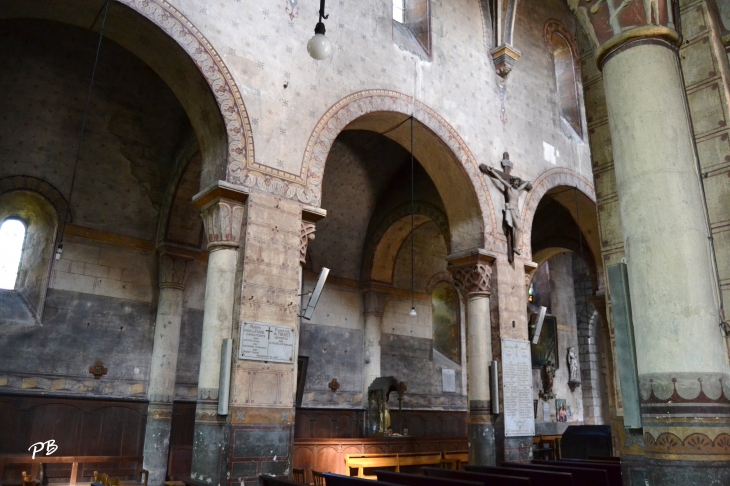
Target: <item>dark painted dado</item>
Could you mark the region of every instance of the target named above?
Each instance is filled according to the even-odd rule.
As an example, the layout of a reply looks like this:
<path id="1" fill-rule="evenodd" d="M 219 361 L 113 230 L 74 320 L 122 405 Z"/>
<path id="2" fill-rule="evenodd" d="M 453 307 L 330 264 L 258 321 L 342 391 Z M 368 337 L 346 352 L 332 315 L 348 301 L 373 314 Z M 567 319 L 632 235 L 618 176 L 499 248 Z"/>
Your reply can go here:
<path id="1" fill-rule="evenodd" d="M 296 412 L 295 439 L 324 438 L 362 438 L 362 425 L 365 415 L 364 410 L 322 409 L 308 409 L 300 408 Z M 394 407 L 391 411 L 391 427 L 396 433 L 408 428 L 408 435 L 412 437 L 441 439 L 442 438 L 466 438 L 467 434 L 466 421 L 466 412 L 448 411 L 425 411 L 403 410 L 402 417 Z"/>
<path id="2" fill-rule="evenodd" d="M 621 460 L 624 486 L 646 486 L 647 482 L 651 486 L 723 486 L 730 485 L 730 463 L 726 461 L 673 461 L 649 459 L 641 456 L 623 456 Z"/>
<path id="3" fill-rule="evenodd" d="M 258 476 L 264 474 L 279 476 L 286 476 L 289 472 L 291 465 L 291 446 L 293 438 L 293 427 L 286 425 L 277 426 L 267 425 L 231 425 L 231 433 L 232 437 L 229 458 L 229 469 L 228 484 L 232 486 L 242 484 L 258 484 Z"/>

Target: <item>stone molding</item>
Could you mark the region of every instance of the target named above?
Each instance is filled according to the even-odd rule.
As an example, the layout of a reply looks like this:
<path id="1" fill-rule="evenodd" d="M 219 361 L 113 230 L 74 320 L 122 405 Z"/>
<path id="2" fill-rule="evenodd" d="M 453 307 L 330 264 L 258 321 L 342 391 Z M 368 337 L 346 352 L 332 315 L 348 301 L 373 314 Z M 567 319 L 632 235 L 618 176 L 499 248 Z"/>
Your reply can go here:
<path id="1" fill-rule="evenodd" d="M 599 67 L 602 67 L 605 57 L 614 50 L 631 41 L 652 38 L 665 40 L 676 44 L 680 37 L 676 30 L 675 16 L 679 15 L 678 9 L 671 7 L 676 3 L 662 0 L 568 0 L 569 5 L 574 12 L 593 45 L 596 53 L 596 61 Z"/>
<path id="2" fill-rule="evenodd" d="M 502 77 L 506 77 L 510 72 L 521 56 L 521 52 L 509 45 L 503 44 L 491 50 L 490 51 L 497 74 Z"/>
<path id="3" fill-rule="evenodd" d="M 521 217 L 523 230 L 522 239 L 520 246 L 523 250 L 523 258 L 528 259 L 532 259 L 530 242 L 531 240 L 531 232 L 535 213 L 540 202 L 546 193 L 551 189 L 558 186 L 562 186 L 575 187 L 592 201 L 596 202 L 595 188 L 589 180 L 573 170 L 566 168 L 553 168 L 544 172 L 534 181 L 532 190 L 527 193 L 527 196 L 522 208 Z"/>
<path id="4" fill-rule="evenodd" d="M 255 163 L 252 130 L 242 97 L 235 81 L 221 57 L 207 39 L 187 17 L 165 0 L 118 0 L 123 4 L 129 7 L 151 21 L 179 44 L 193 60 L 206 80 L 217 103 L 226 128 L 227 140 L 227 181 L 237 184 L 247 182 L 250 187 L 266 178 L 268 173 L 277 172 Z"/>
<path id="5" fill-rule="evenodd" d="M 173 409 L 172 400 L 168 403 L 158 403 L 151 401 L 148 407 L 147 418 L 149 420 L 163 420 L 168 421 L 172 419 L 173 413 Z"/>
<path id="6" fill-rule="evenodd" d="M 287 197 L 297 197 L 300 201 L 317 207 L 321 204 L 322 184 L 326 160 L 335 139 L 349 123 L 366 114 L 378 112 L 391 112 L 414 116 L 416 120 L 435 133 L 461 163 L 463 169 L 466 173 L 476 194 L 480 207 L 485 235 L 492 235 L 497 227 L 495 214 L 487 186 L 478 168 L 478 163 L 465 142 L 447 122 L 431 108 L 407 95 L 392 90 L 367 90 L 354 93 L 337 102 L 319 120 L 308 141 L 303 158 L 301 178 L 306 181 L 306 190 L 301 192 L 290 190 Z"/>

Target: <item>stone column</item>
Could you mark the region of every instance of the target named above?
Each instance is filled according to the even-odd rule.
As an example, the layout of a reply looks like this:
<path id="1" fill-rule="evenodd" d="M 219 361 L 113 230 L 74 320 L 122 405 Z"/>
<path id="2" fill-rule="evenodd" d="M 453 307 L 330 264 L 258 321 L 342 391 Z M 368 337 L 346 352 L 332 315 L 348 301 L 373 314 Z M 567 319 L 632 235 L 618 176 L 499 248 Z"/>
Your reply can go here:
<path id="1" fill-rule="evenodd" d="M 153 486 L 163 486 L 166 476 L 173 403 L 175 394 L 176 371 L 183 303 L 183 291 L 196 250 L 188 251 L 170 246 L 162 246 L 159 250 L 160 254 L 159 271 L 159 292 L 148 394 L 149 401 L 144 446 L 144 468 L 149 471 L 148 485 Z"/>
<path id="2" fill-rule="evenodd" d="M 675 2 L 642 1 L 593 3 L 571 0 L 575 10 L 593 39 L 604 82 L 632 304 L 642 415 L 645 462 L 636 466 L 637 474 L 645 474 L 651 486 L 702 484 L 730 484 L 730 448 L 719 446 L 730 442 L 727 428 L 730 423 L 730 378 L 726 348 L 718 326 L 720 322 L 703 199 L 695 157 L 694 143 L 676 47 L 678 36 L 674 29 L 674 12 L 666 8 Z"/>
<path id="3" fill-rule="evenodd" d="M 222 340 L 232 337 L 234 294 L 238 254 L 245 214 L 244 203 L 248 197 L 242 188 L 220 182 L 216 186 L 206 189 L 192 199 L 200 209 L 207 237 L 209 256 L 206 283 L 200 365 L 193 445 L 193 454 L 191 478 L 207 485 L 216 486 L 227 484 L 227 467 L 229 430 L 226 417 L 217 415 Z"/>
<path id="4" fill-rule="evenodd" d="M 366 286 L 363 290 L 364 316 L 364 332 L 363 375 L 363 408 L 366 408 L 368 404 L 368 388 L 373 382 L 377 378 L 381 376 L 381 347 L 382 319 L 387 293 L 377 290 L 370 286 Z"/>
<path id="5" fill-rule="evenodd" d="M 468 425 L 469 451 L 469 464 L 494 466 L 496 461 L 495 448 L 494 421 L 491 410 L 491 400 L 500 398 L 490 396 L 489 369 L 493 357 L 490 306 L 492 264 L 494 259 L 480 252 L 476 252 L 465 256 L 449 258 L 449 271 L 453 274 L 455 284 L 460 290 L 466 302 L 467 379 Z"/>

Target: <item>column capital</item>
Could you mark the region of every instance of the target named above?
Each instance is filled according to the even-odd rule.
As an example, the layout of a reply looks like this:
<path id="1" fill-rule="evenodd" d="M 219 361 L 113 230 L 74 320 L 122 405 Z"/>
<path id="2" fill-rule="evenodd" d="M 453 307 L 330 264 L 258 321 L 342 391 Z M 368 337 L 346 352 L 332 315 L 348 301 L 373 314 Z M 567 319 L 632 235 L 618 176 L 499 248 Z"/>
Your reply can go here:
<path id="1" fill-rule="evenodd" d="M 676 44 L 680 37 L 676 30 L 676 18 L 678 11 L 675 1 L 645 0 L 568 0 L 571 8 L 575 13 L 596 50 L 596 61 L 600 69 L 611 54 L 623 48 L 627 48 L 629 43 L 636 45 L 651 43 L 662 43 Z"/>
<path id="2" fill-rule="evenodd" d="M 447 270 L 452 273 L 455 285 L 461 289 L 467 296 L 471 294 L 480 293 L 488 295 L 491 294 L 491 283 L 492 267 L 496 257 L 492 254 L 482 249 L 473 249 L 451 255 L 447 258 L 448 264 Z"/>
<path id="3" fill-rule="evenodd" d="M 364 315 L 366 316 L 370 315 L 378 317 L 382 317 L 387 297 L 389 293 L 389 288 L 385 286 L 370 282 L 362 286 L 362 291 L 364 307 Z"/>
<path id="4" fill-rule="evenodd" d="M 182 245 L 166 242 L 158 245 L 157 250 L 159 254 L 159 288 L 176 288 L 182 290 L 184 289 L 191 265 L 197 256 L 201 253 L 200 249 Z"/>
<path id="5" fill-rule="evenodd" d="M 205 189 L 193 197 L 194 204 L 200 209 L 207 237 L 209 252 L 229 248 L 238 248 L 241 240 L 241 231 L 244 218 L 245 209 L 244 205 L 248 197 L 248 192 L 246 188 L 221 181 Z"/>
<path id="6" fill-rule="evenodd" d="M 300 262 L 303 266 L 306 262 L 306 256 L 309 242 L 315 239 L 316 223 L 320 220 L 326 217 L 327 211 L 323 209 L 307 205 L 302 207 L 302 218 L 300 232 Z"/>

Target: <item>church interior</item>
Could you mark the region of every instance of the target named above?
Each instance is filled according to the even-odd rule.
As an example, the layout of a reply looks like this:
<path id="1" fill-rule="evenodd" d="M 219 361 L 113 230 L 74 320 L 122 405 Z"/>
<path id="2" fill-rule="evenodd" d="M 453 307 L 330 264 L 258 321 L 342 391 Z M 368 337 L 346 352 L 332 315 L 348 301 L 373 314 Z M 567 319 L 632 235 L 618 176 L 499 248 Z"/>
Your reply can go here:
<path id="1" fill-rule="evenodd" d="M 62 0 L 0 0 L 0 279 L 0 485 L 189 486 L 410 484 L 415 485 L 651 486 L 730 485 L 730 328 L 723 308 L 730 291 L 730 6 L 728 0 L 271 0 Z"/>

